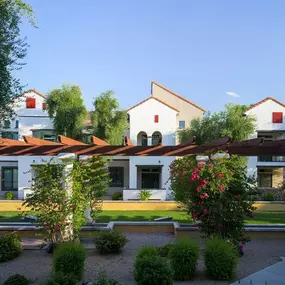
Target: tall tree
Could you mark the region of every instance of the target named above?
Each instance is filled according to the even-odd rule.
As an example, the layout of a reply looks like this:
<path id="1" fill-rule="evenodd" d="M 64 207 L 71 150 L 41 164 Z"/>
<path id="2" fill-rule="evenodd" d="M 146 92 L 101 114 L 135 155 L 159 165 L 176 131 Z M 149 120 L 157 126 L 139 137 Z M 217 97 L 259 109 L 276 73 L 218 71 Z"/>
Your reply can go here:
<path id="1" fill-rule="evenodd" d="M 248 139 L 250 135 L 254 133 L 256 119 L 251 116 L 245 116 L 244 112 L 247 107 L 248 106 L 242 105 L 227 104 L 224 111 L 212 114 L 208 112 L 202 119 L 199 118 L 191 120 L 189 128 L 184 129 L 179 133 L 180 141 L 183 142 L 189 140 L 195 136 L 196 138 L 196 143 L 199 144 L 205 143 L 220 138 L 224 136 L 230 136 L 235 141 L 243 140 Z"/>
<path id="2" fill-rule="evenodd" d="M 92 114 L 92 124 L 94 128 L 94 135 L 104 140 L 113 145 L 117 145 L 122 143 L 122 137 L 127 129 L 127 112 L 120 109 L 118 100 L 114 96 L 114 92 L 109 90 L 105 92 L 101 93 L 99 97 L 95 98 L 94 105 L 95 109 Z"/>
<path id="3" fill-rule="evenodd" d="M 56 133 L 60 135 L 65 135 L 71 138 L 75 139 L 79 136 L 87 116 L 87 111 L 83 101 L 81 90 L 79 86 L 73 85 L 64 85 L 59 89 L 55 89 L 51 91 L 47 94 L 47 108 L 49 116 L 53 118 L 53 122 Z"/>
<path id="4" fill-rule="evenodd" d="M 32 7 L 21 0 L 0 0 L 0 119 L 1 121 L 12 116 L 13 114 L 12 104 L 14 99 L 22 92 L 22 86 L 19 79 L 15 78 L 15 70 L 19 70 L 24 64 L 23 60 L 27 53 L 27 45 L 24 38 L 23 40 L 20 36 L 20 26 L 22 17 L 26 16 L 33 25 L 35 25 L 35 20 L 34 22 Z"/>

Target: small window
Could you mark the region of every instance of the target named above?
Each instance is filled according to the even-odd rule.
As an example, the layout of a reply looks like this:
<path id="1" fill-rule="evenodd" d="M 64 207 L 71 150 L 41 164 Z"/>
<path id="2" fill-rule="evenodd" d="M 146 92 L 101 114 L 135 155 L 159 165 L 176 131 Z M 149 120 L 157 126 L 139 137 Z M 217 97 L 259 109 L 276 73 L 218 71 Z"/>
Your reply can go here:
<path id="1" fill-rule="evenodd" d="M 159 122 L 159 115 L 155 115 L 154 118 L 154 122 L 157 123 Z"/>
<path id="2" fill-rule="evenodd" d="M 272 115 L 272 122 L 275 123 L 283 123 L 283 113 L 281 112 L 273 112 Z"/>
<path id="3" fill-rule="evenodd" d="M 179 121 L 179 127 L 180 129 L 184 129 L 185 127 L 185 121 Z"/>
<path id="4" fill-rule="evenodd" d="M 42 109 L 45 110 L 46 110 L 47 104 L 48 103 L 44 102 L 42 104 Z"/>
<path id="5" fill-rule="evenodd" d="M 32 108 L 32 109 L 36 107 L 36 100 L 37 99 L 28 97 L 27 99 L 26 97 L 26 108 Z"/>
<path id="6" fill-rule="evenodd" d="M 18 129 L 19 127 L 19 121 L 17 119 L 15 122 L 15 128 Z"/>
<path id="7" fill-rule="evenodd" d="M 11 127 L 11 124 L 10 120 L 5 120 L 4 123 L 4 129 L 7 129 Z"/>
<path id="8" fill-rule="evenodd" d="M 122 167 L 109 167 L 110 179 L 111 177 L 110 187 L 123 187 L 124 185 L 124 168 Z"/>
<path id="9" fill-rule="evenodd" d="M 18 140 L 18 133 L 16 132 L 2 132 L 1 137 L 4 138 L 9 139 Z"/>

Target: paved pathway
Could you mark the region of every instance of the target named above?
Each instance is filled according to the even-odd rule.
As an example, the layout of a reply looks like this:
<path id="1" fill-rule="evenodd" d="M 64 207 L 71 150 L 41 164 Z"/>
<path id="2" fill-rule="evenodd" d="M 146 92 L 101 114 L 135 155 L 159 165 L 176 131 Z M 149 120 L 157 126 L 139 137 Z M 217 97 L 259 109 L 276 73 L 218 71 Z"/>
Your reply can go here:
<path id="1" fill-rule="evenodd" d="M 231 284 L 232 285 L 285 285 L 285 259 L 283 258 L 282 257 L 282 261 L 275 264 L 257 272 L 241 280 Z"/>
<path id="2" fill-rule="evenodd" d="M 30 238 L 22 238 L 21 240 L 21 244 L 22 244 L 25 250 L 38 250 L 40 245 L 44 242 L 43 241 L 42 239 Z M 93 240 L 81 239 L 81 243 L 83 244 L 86 249 L 94 249 L 95 247 L 92 241 Z"/>

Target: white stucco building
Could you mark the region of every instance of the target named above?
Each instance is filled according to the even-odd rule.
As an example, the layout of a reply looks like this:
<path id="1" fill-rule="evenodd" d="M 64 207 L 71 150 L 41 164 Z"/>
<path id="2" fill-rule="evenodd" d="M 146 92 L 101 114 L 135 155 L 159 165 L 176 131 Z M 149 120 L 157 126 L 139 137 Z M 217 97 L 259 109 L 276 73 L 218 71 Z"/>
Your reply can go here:
<path id="1" fill-rule="evenodd" d="M 159 144 L 160 142 L 164 145 L 174 145 L 178 144 L 177 135 L 178 131 L 186 127 L 194 117 L 203 117 L 205 110 L 183 97 L 155 82 L 151 82 L 151 95 L 145 100 L 128 109 L 129 130 L 126 130 L 126 134 L 134 145 L 146 145 L 151 146 Z M 152 194 L 151 199 L 165 199 L 170 198 L 171 190 L 168 183 L 169 175 L 169 165 L 175 157 L 113 157 L 109 164 L 109 169 L 112 180 L 107 195 L 109 199 L 115 191 L 123 193 L 125 200 L 135 200 L 139 198 L 139 190 L 146 189 L 150 190 Z M 53 141 L 57 139 L 53 130 L 53 124 L 46 111 L 45 96 L 34 89 L 25 92 L 19 101 L 15 103 L 15 109 L 16 117 L 10 122 L 4 122 L 0 130 L 3 138 L 17 139 L 22 140 L 23 135 L 31 136 L 42 139 Z M 2 180 L 0 191 L 2 197 L 6 191 L 15 191 L 20 199 L 24 198 L 28 190 L 31 185 L 32 175 L 29 171 L 32 165 L 42 163 L 42 160 L 48 160 L 52 157 L 18 156 L 0 156 L 0 164 Z"/>
<path id="2" fill-rule="evenodd" d="M 264 137 L 268 141 L 283 139 L 285 139 L 285 105 L 272 97 L 269 97 L 251 106 L 244 114 L 256 117 L 256 124 L 255 131 L 251 138 Z M 251 175 L 256 175 L 259 187 L 264 188 L 279 188 L 283 182 L 285 162 L 285 156 L 261 156 L 257 157 L 249 157 L 248 164 L 248 173 Z"/>

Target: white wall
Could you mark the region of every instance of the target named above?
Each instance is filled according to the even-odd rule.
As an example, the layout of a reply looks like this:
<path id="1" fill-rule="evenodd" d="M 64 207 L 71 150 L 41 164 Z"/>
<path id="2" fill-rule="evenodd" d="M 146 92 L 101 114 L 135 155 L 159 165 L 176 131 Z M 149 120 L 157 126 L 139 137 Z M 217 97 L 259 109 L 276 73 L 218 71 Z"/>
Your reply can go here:
<path id="1" fill-rule="evenodd" d="M 36 164 L 42 164 L 48 161 L 53 157 L 51 156 L 19 156 L 18 159 L 18 186 L 19 192 L 25 188 L 27 188 L 31 187 L 31 183 L 32 175 L 30 171 L 31 169 L 31 165 Z M 56 156 L 55 158 L 57 162 L 58 161 Z"/>
<path id="2" fill-rule="evenodd" d="M 161 172 L 161 188 L 165 188 L 167 190 L 167 194 L 171 193 L 170 192 L 170 186 L 167 182 L 169 178 L 170 174 L 169 170 L 169 166 L 171 163 L 175 158 L 176 157 L 130 157 L 130 161 L 129 186 L 130 189 L 136 189 L 137 187 L 137 165 L 141 166 L 145 165 L 152 166 L 158 166 L 163 165 Z"/>
<path id="3" fill-rule="evenodd" d="M 277 103 L 271 100 L 267 100 L 267 101 L 253 108 L 246 112 L 247 115 L 255 116 L 256 118 L 256 130 L 259 131 L 263 130 L 261 131 L 267 130 L 265 131 L 280 130 L 285 130 L 285 107 L 284 107 Z M 281 124 L 277 123 L 272 123 L 272 113 L 275 112 L 283 112 L 283 123 Z"/>
<path id="4" fill-rule="evenodd" d="M 130 116 L 130 138 L 133 144 L 137 146 L 137 136 L 141 131 L 146 132 L 147 136 L 151 136 L 155 131 L 159 131 L 162 135 L 162 145 L 176 145 L 176 120 L 177 112 L 156 100 L 154 99 L 149 99 L 149 100 L 136 107 L 128 112 Z M 159 116 L 159 122 L 157 123 L 154 122 L 154 118 L 155 114 Z"/>

